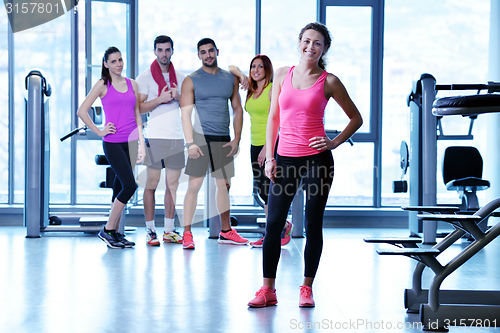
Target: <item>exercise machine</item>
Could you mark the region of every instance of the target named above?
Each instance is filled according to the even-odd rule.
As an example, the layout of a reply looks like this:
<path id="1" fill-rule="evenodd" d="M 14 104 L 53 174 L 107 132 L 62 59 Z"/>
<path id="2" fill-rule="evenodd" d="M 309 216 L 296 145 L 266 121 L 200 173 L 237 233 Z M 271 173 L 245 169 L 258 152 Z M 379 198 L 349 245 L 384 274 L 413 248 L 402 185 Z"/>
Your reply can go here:
<path id="1" fill-rule="evenodd" d="M 465 197 L 460 207 L 435 206 L 435 187 L 429 187 L 433 182 L 428 179 L 415 178 L 420 182 L 415 183 L 410 173 L 410 204 L 412 196 L 412 185 L 419 198 L 429 206 L 417 205 L 403 208 L 410 212 L 424 229 L 424 245 L 426 227 L 430 227 L 427 231 L 427 236 L 435 240 L 435 226 L 438 221 L 450 224 L 454 230 L 431 248 L 418 246 L 423 242 L 420 237 L 400 238 L 364 238 L 367 243 L 388 243 L 399 249 L 377 249 L 379 255 L 403 255 L 419 261 L 413 273 L 412 288 L 404 290 L 405 306 L 409 313 L 419 313 L 424 330 L 447 331 L 450 326 L 461 326 L 466 320 L 469 325 L 477 324 L 482 327 L 495 327 L 500 321 L 500 291 L 490 290 L 441 290 L 441 285 L 446 278 L 470 259 L 493 240 L 500 235 L 500 222 L 486 230 L 486 221 L 500 206 L 500 198 L 493 200 L 480 209 L 474 196 L 478 186 L 490 185 L 476 177 L 467 177 L 462 179 L 449 181 L 450 189 L 459 189 Z M 427 112 L 436 117 L 435 122 L 427 116 L 426 121 L 431 125 L 414 144 L 415 154 L 413 164 L 410 152 L 410 164 L 414 169 L 427 170 L 426 176 L 431 177 L 430 165 L 418 164 L 427 152 L 421 150 L 428 145 L 431 150 L 435 147 L 434 139 L 439 138 L 431 129 L 438 130 L 441 136 L 440 117 L 452 115 L 468 116 L 471 120 L 468 136 L 471 136 L 472 124 L 478 114 L 490 112 L 500 112 L 500 94 L 491 94 L 495 91 L 500 91 L 498 83 L 490 83 L 486 85 L 449 85 L 437 86 L 432 76 L 424 74 L 418 84 L 425 93 L 419 98 L 412 97 L 412 104 L 427 105 Z M 469 96 L 448 97 L 434 101 L 429 105 L 429 99 L 435 95 L 436 89 L 447 90 L 488 90 L 488 94 Z M 436 258 L 465 235 L 473 240 L 453 258 L 444 265 Z M 422 289 L 422 273 L 427 266 L 435 273 L 429 289 Z M 418 123 L 413 126 L 422 130 L 423 118 L 417 119 L 411 118 Z M 465 210 L 469 208 L 477 208 L 472 214 Z M 432 179 L 436 179 L 435 172 Z"/>
<path id="2" fill-rule="evenodd" d="M 49 97 L 51 96 L 52 90 L 41 70 L 31 70 L 25 79 L 25 87 L 28 91 L 27 98 L 25 102 L 26 107 L 25 128 L 25 186 L 23 219 L 27 232 L 27 238 L 39 238 L 42 232 L 75 232 L 97 233 L 107 221 L 106 214 L 64 214 L 64 218 L 60 215 L 50 215 L 49 208 L 50 170 L 50 152 Z M 77 133 L 84 128 L 79 128 L 62 138 L 61 141 Z"/>
<path id="3" fill-rule="evenodd" d="M 377 253 L 381 255 L 401 255 L 409 257 L 418 261 L 413 274 L 412 288 L 404 291 L 405 307 L 409 313 L 419 313 L 424 330 L 447 331 L 450 326 L 461 326 L 466 320 L 468 325 L 476 323 L 483 327 L 496 327 L 500 321 L 500 291 L 490 290 L 441 290 L 441 285 L 446 278 L 464 264 L 493 240 L 500 235 L 500 222 L 486 231 L 481 230 L 479 223 L 487 219 L 496 210 L 500 207 L 500 198 L 492 201 L 472 215 L 458 214 L 441 214 L 443 209 L 428 207 L 420 207 L 419 211 L 425 211 L 432 214 L 417 214 L 417 218 L 422 221 L 443 221 L 451 224 L 455 230 L 431 248 L 423 248 L 416 245 L 422 242 L 421 238 L 364 238 L 366 243 L 384 243 L 395 245 L 399 249 L 378 249 Z M 474 240 L 457 255 L 445 264 L 438 261 L 437 257 L 466 234 L 471 235 Z M 422 289 L 422 275 L 426 266 L 430 268 L 435 274 L 429 289 Z M 449 207 L 449 212 L 453 209 Z"/>
<path id="4" fill-rule="evenodd" d="M 394 182 L 395 192 L 405 192 L 409 187 L 410 203 L 410 207 L 423 206 L 437 206 L 436 196 L 437 176 L 437 140 L 473 140 L 472 132 L 474 121 L 480 113 L 500 111 L 499 95 L 490 93 L 500 91 L 500 83 L 476 84 L 454 84 L 438 85 L 435 78 L 429 74 L 422 74 L 419 79 L 414 81 L 411 92 L 408 97 L 407 102 L 410 109 L 410 138 L 409 147 L 403 142 L 401 148 L 401 166 L 404 175 L 409 167 L 409 186 L 403 181 Z M 419 236 L 423 234 L 423 244 L 436 244 L 437 230 L 437 221 L 428 221 L 424 223 L 417 218 L 418 211 L 411 210 L 409 214 L 409 227 L 411 236 Z M 459 115 L 471 119 L 467 135 L 444 135 L 441 118 L 449 115 Z M 437 92 L 447 90 L 459 91 L 472 90 L 478 91 L 478 95 L 447 97 L 435 100 Z M 473 204 L 476 190 L 472 191 L 464 191 L 467 208 L 471 213 L 479 207 Z M 482 90 L 487 90 L 488 94 L 479 94 Z"/>

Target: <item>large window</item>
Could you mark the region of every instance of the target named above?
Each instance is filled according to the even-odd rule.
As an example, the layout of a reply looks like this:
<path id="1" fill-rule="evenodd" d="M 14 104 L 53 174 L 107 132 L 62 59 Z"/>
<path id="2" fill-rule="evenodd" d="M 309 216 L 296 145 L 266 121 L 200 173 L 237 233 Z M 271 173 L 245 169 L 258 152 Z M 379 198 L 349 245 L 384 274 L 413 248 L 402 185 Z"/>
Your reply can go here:
<path id="1" fill-rule="evenodd" d="M 358 133 L 370 134 L 371 113 L 372 71 L 372 23 L 373 9 L 369 6 L 327 6 L 326 11 L 326 18 L 325 23 L 329 29 L 333 39 L 331 48 L 327 54 L 328 64 L 327 70 L 339 77 L 345 86 L 350 96 L 362 115 L 363 119 L 363 126 L 359 129 Z M 374 144 L 357 142 L 352 147 L 346 143 L 333 151 L 335 162 L 335 175 L 328 204 L 342 206 L 374 206 L 374 199 Z M 327 129 L 334 130 L 343 130 L 350 120 L 334 100 L 330 100 L 325 111 L 325 124 Z"/>
<path id="2" fill-rule="evenodd" d="M 328 7 L 325 12 L 325 21 L 334 38 L 328 57 L 328 70 L 340 78 L 363 115 L 364 124 L 353 147 L 346 144 L 334 151 L 336 175 L 328 204 L 334 206 L 400 206 L 408 203 L 408 194 L 392 194 L 392 181 L 401 179 L 399 148 L 402 140 L 409 140 L 409 109 L 406 102 L 413 80 L 423 73 L 434 74 L 438 84 L 453 83 L 487 83 L 490 0 L 466 1 L 439 1 L 425 0 L 410 3 L 405 0 L 387 0 L 378 2 L 384 4 L 383 87 L 373 85 L 372 74 L 374 46 L 371 37 L 373 33 L 374 7 L 362 5 L 376 0 L 359 1 L 360 6 L 353 5 L 355 1 L 335 0 L 345 6 Z M 58 140 L 72 129 L 75 109 L 72 103 L 72 71 L 78 71 L 78 98 L 80 104 L 88 90 L 99 79 L 102 54 L 108 46 L 115 45 L 123 51 L 127 71 L 132 57 L 127 39 L 131 33 L 128 18 L 130 0 L 92 1 L 91 12 L 86 13 L 84 0 L 78 6 L 78 65 L 72 68 L 71 37 L 71 17 L 69 13 L 42 25 L 14 34 L 13 67 L 9 68 L 8 20 L 5 11 L 0 12 L 0 153 L 8 157 L 0 160 L 0 203 L 24 203 L 24 148 L 25 98 L 24 79 L 31 69 L 42 69 L 54 93 L 49 99 L 50 113 L 50 203 L 109 204 L 110 189 L 100 189 L 97 184 L 105 178 L 105 167 L 95 165 L 94 156 L 103 152 L 100 140 L 77 140 L 76 144 Z M 132 71 L 126 73 L 133 77 L 148 68 L 154 59 L 153 40 L 159 34 L 171 35 L 175 43 L 173 64 L 186 75 L 201 67 L 196 53 L 196 42 L 203 37 L 213 37 L 219 49 L 219 67 L 226 69 L 232 63 L 248 74 L 249 62 L 255 54 L 256 4 L 254 0 L 233 1 L 218 0 L 210 4 L 197 0 L 160 4 L 152 0 L 141 0 L 138 4 L 139 35 L 132 35 L 137 42 L 138 57 Z M 298 33 L 304 25 L 317 19 L 317 0 L 289 1 L 261 0 L 261 53 L 270 56 L 275 69 L 297 64 L 301 58 L 298 49 Z M 249 153 L 249 118 L 245 111 L 243 134 L 236 162 L 236 173 L 231 191 L 232 203 L 238 205 L 252 204 L 252 177 Z M 456 193 L 445 191 L 440 172 L 443 150 L 450 145 L 471 145 L 485 151 L 486 118 L 480 116 L 474 124 L 474 141 L 438 141 L 438 203 L 457 203 Z M 328 107 L 325 123 L 328 129 L 342 130 L 348 120 L 333 101 Z M 446 134 L 465 134 L 469 124 L 467 118 L 450 117 L 442 120 Z M 182 204 L 188 177 L 182 176 L 176 204 Z M 383 103 L 381 110 L 373 106 L 373 89 L 380 89 Z M 72 176 L 71 157 L 76 157 L 76 173 Z M 163 203 L 162 191 L 157 192 L 157 204 Z M 9 122 L 9 102 L 13 105 L 13 118 Z M 85 49 L 90 46 L 92 50 L 87 64 Z M 87 37 L 85 28 L 90 22 L 92 34 Z M 13 100 L 9 101 L 9 86 L 14 91 Z M 382 124 L 373 121 L 382 114 Z M 203 203 L 204 194 L 200 192 L 199 203 Z M 136 197 L 142 199 L 142 189 Z M 246 93 L 241 91 L 242 103 Z M 321 0 L 328 4 L 334 0 Z M 447 94 L 439 91 L 438 97 Z M 381 163 L 380 173 L 376 163 Z M 10 194 L 8 184 L 13 184 Z"/>
<path id="3" fill-rule="evenodd" d="M 221 0 L 214 4 L 209 6 L 204 2 L 197 0 L 191 0 L 180 2 L 170 2 L 164 9 L 157 7 L 157 2 L 150 0 L 140 0 L 139 8 L 139 73 L 147 69 L 155 58 L 153 44 L 155 37 L 162 34 L 170 36 L 174 42 L 174 53 L 172 61 L 176 68 L 187 75 L 201 67 L 201 62 L 197 56 L 197 42 L 204 37 L 212 38 L 216 43 L 219 50 L 218 65 L 225 70 L 230 65 L 235 65 L 246 71 L 250 61 L 255 54 L 255 1 L 251 0 L 237 1 Z M 235 160 L 236 175 L 232 181 L 231 196 L 232 204 L 253 204 L 252 193 L 252 176 L 249 152 L 250 141 L 249 136 L 249 118 L 245 115 L 243 132 L 240 144 L 240 150 Z M 182 175 L 178 191 L 177 203 L 182 204 L 187 185 L 188 176 Z M 157 203 L 163 203 L 163 196 L 162 191 L 157 191 L 156 198 Z M 199 204 L 203 204 L 204 194 L 203 189 L 198 197 Z M 240 96 L 244 103 L 245 92 L 241 92 Z M 165 24 L 151 24 L 147 22 L 165 22 Z M 142 200 L 142 188 L 138 193 L 138 197 Z"/>
<path id="4" fill-rule="evenodd" d="M 124 61 L 124 75 L 131 77 L 131 64 L 132 58 L 128 51 L 127 37 L 130 32 L 127 25 L 129 12 L 129 5 L 125 3 L 105 1 L 93 1 L 79 7 L 79 21 L 81 26 L 79 38 L 80 42 L 80 74 L 79 105 L 83 102 L 87 93 L 97 82 L 101 78 L 102 60 L 105 51 L 108 47 L 115 46 L 121 51 Z M 77 146 L 76 169 L 77 184 L 76 203 L 94 204 L 107 203 L 111 201 L 111 189 L 100 188 L 99 184 L 106 178 L 106 166 L 96 165 L 94 156 L 103 154 L 102 139 L 90 133 L 86 136 L 78 136 Z M 100 98 L 95 101 L 94 106 L 102 106 Z M 85 26 L 85 22 L 90 22 L 90 26 Z M 92 13 L 86 13 L 90 7 Z M 81 127 L 83 122 L 79 121 Z"/>
<path id="5" fill-rule="evenodd" d="M 69 181 L 70 173 L 69 166 L 65 162 L 70 153 L 70 146 L 60 142 L 59 138 L 63 136 L 70 126 L 70 88 L 71 63 L 70 58 L 71 52 L 70 45 L 70 15 L 63 15 L 56 19 L 39 26 L 14 34 L 15 52 L 15 122 L 14 126 L 15 134 L 15 167 L 13 171 L 15 178 L 15 203 L 22 203 L 24 199 L 24 145 L 25 111 L 24 101 L 26 96 L 25 83 L 25 78 L 32 69 L 41 69 L 52 88 L 52 96 L 48 98 L 49 104 L 50 144 L 50 202 L 55 203 L 63 203 L 68 201 L 69 195 Z"/>
<path id="6" fill-rule="evenodd" d="M 425 0 L 411 3 L 403 0 L 385 0 L 384 84 L 383 95 L 382 204 L 400 206 L 408 203 L 408 194 L 392 194 L 392 180 L 400 180 L 402 171 L 399 167 L 399 149 L 402 140 L 409 141 L 409 110 L 406 101 L 412 86 L 412 81 L 424 73 L 432 74 L 436 79 L 438 84 L 459 83 L 486 83 L 488 68 L 489 12 L 490 0 L 474 1 L 439 1 Z M 453 145 L 475 145 L 480 151 L 484 151 L 485 145 L 486 117 L 479 116 L 475 123 L 473 132 L 475 139 L 471 141 L 438 141 L 438 165 L 437 188 L 438 203 L 459 203 L 456 192 L 446 191 L 440 174 L 443 153 L 446 146 Z M 458 116 L 443 118 L 443 126 L 446 134 L 467 134 L 469 119 Z M 474 91 L 452 93 L 455 94 L 474 94 Z M 438 97 L 446 96 L 446 92 L 438 92 Z"/>

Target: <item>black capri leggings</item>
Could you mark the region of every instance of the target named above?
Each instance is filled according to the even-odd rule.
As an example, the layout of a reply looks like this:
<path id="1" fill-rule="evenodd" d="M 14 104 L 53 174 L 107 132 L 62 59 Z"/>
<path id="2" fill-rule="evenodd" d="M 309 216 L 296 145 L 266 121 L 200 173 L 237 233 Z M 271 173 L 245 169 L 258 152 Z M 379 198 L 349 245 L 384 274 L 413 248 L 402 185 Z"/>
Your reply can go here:
<path id="1" fill-rule="evenodd" d="M 260 168 L 258 161 L 258 156 L 264 146 L 257 146 L 251 145 L 251 157 L 253 176 L 253 181 L 254 191 L 256 190 L 260 197 L 264 202 L 267 206 L 270 181 L 265 174 L 265 170 L 264 165 Z"/>
<path id="2" fill-rule="evenodd" d="M 271 182 L 269 191 L 268 214 L 266 229 L 266 235 L 263 245 L 263 266 L 264 278 L 275 278 L 281 250 L 281 233 L 286 221 L 290 205 L 302 179 L 306 193 L 305 216 L 306 243 L 304 253 L 305 277 L 315 277 L 321 255 L 323 243 L 322 229 L 324 212 L 333 179 L 334 167 L 332 154 L 329 150 L 314 155 L 301 157 L 289 157 L 277 156 L 277 168 L 275 178 L 275 182 Z"/>
<path id="3" fill-rule="evenodd" d="M 136 191 L 137 187 L 134 176 L 133 171 L 137 154 L 138 146 L 136 141 L 121 143 L 112 143 L 103 141 L 103 151 L 109 163 L 115 174 L 115 178 L 113 184 L 113 194 L 112 201 L 113 203 L 116 197 L 121 203 L 126 204 Z M 134 157 L 132 161 L 130 155 Z"/>

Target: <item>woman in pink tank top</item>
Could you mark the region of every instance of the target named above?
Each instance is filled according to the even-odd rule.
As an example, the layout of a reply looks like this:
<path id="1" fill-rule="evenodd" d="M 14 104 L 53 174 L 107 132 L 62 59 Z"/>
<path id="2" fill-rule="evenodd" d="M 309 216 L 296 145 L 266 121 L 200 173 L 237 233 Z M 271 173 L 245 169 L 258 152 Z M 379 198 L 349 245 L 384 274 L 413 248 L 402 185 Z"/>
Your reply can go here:
<path id="1" fill-rule="evenodd" d="M 138 92 L 138 86 L 136 82 L 122 76 L 123 64 L 121 53 L 116 47 L 110 47 L 105 52 L 102 64 L 102 77 L 94 86 L 76 113 L 91 131 L 103 138 L 103 151 L 109 163 L 115 174 L 113 185 L 113 194 L 110 214 L 107 223 L 98 235 L 109 247 L 114 248 L 132 247 L 136 244 L 127 240 L 118 232 L 121 214 L 126 204 L 135 192 L 137 188 L 133 171 L 134 163 L 141 163 L 145 156 L 145 146 L 142 131 L 142 123 L 137 102 Z M 89 117 L 88 111 L 99 96 L 101 98 L 106 120 L 106 124 L 103 129 L 99 129 Z"/>
<path id="2" fill-rule="evenodd" d="M 312 286 L 319 263 L 323 244 L 322 232 L 323 216 L 333 178 L 333 159 L 331 151 L 350 138 L 362 124 L 362 117 L 341 82 L 336 76 L 325 71 L 325 61 L 323 57 L 331 45 L 331 39 L 328 29 L 320 23 L 310 23 L 303 28 L 299 35 L 299 50 L 301 54 L 301 61 L 297 66 L 281 68 L 275 72 L 271 103 L 266 134 L 266 157 L 265 166 L 266 174 L 271 180 L 268 202 L 268 215 L 263 250 L 263 285 L 248 304 L 251 307 L 263 307 L 276 304 L 277 300 L 275 286 L 276 272 L 281 250 L 280 241 L 281 232 L 285 223 L 291 202 L 301 182 L 306 190 L 305 219 L 306 241 L 304 253 L 304 281 L 300 287 L 299 306 L 312 308 L 315 304 L 312 293 Z M 324 113 L 327 102 L 330 98 L 334 99 L 344 111 L 350 121 L 341 133 L 331 141 L 326 135 L 324 127 Z M 279 130 L 279 140 L 277 152 L 273 151 Z"/>

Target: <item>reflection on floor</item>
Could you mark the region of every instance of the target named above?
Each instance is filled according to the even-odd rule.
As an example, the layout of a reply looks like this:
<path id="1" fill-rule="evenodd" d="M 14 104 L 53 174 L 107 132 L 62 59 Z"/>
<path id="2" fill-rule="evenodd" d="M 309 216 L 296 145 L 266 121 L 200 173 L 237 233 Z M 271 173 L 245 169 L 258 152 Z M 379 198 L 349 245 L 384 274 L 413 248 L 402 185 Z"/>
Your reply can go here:
<path id="1" fill-rule="evenodd" d="M 261 309 L 249 309 L 246 305 L 261 285 L 261 250 L 243 246 L 219 245 L 216 240 L 209 239 L 206 228 L 194 228 L 195 251 L 183 250 L 180 244 L 168 244 L 155 248 L 145 246 L 145 230 L 139 229 L 127 236 L 138 243 L 134 249 L 110 250 L 94 235 L 46 233 L 41 239 L 26 239 L 24 227 L 0 227 L 0 332 L 121 332 L 320 332 L 324 331 L 365 332 L 422 332 L 418 327 L 418 315 L 406 314 L 403 304 L 403 290 L 411 286 L 411 275 L 415 262 L 405 257 L 379 257 L 374 250 L 381 245 L 365 244 L 362 239 L 368 236 L 407 236 L 407 229 L 324 229 L 325 241 L 322 259 L 314 287 L 315 309 L 302 309 L 298 307 L 299 289 L 302 279 L 304 239 L 294 239 L 282 249 L 277 284 L 278 306 Z M 469 262 L 444 281 L 442 288 L 482 289 L 500 289 L 499 240 L 495 240 Z M 464 245 L 457 244 L 443 254 L 443 258 L 455 255 Z M 475 332 L 484 330 L 455 327 L 450 332 Z M 424 287 L 428 287 L 432 273 L 425 271 L 424 276 Z M 492 328 L 484 331 L 500 331 Z"/>

